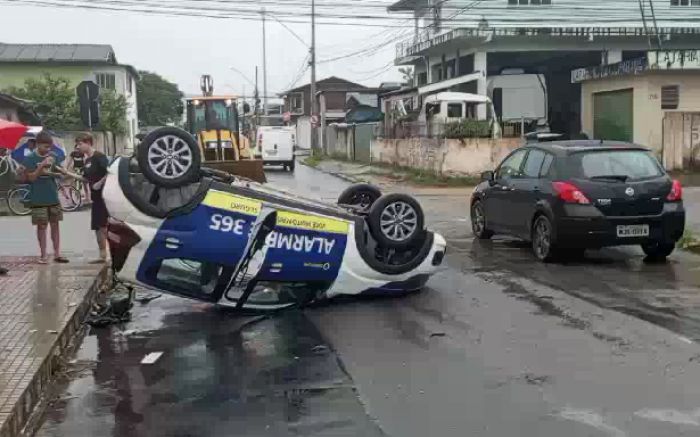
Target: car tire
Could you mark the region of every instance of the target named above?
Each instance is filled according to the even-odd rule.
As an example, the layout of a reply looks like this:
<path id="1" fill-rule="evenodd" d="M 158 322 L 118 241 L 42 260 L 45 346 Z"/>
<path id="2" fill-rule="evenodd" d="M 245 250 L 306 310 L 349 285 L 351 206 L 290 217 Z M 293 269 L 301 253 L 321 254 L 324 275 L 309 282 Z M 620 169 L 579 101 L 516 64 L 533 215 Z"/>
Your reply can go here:
<path id="1" fill-rule="evenodd" d="M 396 249 L 405 249 L 421 243 L 425 236 L 424 221 L 424 213 L 419 203 L 410 195 L 396 193 L 383 196 L 376 200 L 370 208 L 367 219 L 370 232 L 381 247 Z"/>
<path id="2" fill-rule="evenodd" d="M 295 161 L 293 160 L 289 162 L 287 166 L 288 171 L 293 173 L 295 170 Z"/>
<path id="3" fill-rule="evenodd" d="M 556 253 L 553 241 L 553 235 L 554 235 L 552 223 L 546 215 L 540 215 L 534 221 L 532 229 L 531 237 L 533 252 L 536 258 L 542 262 L 552 262 L 556 257 Z"/>
<path id="4" fill-rule="evenodd" d="M 360 183 L 362 184 L 354 184 L 345 189 L 338 197 L 337 204 L 342 205 L 360 206 L 364 208 L 369 209 L 382 195 L 381 191 L 375 186 L 368 184 Z"/>
<path id="5" fill-rule="evenodd" d="M 668 256 L 674 251 L 675 247 L 674 243 L 653 243 L 651 244 L 646 244 L 642 245 L 642 249 L 644 252 L 648 261 L 657 261 L 655 262 L 665 261 Z"/>
<path id="6" fill-rule="evenodd" d="M 476 238 L 484 240 L 489 239 L 494 235 L 493 231 L 492 231 L 487 228 L 487 224 L 485 211 L 483 205 L 481 201 L 477 200 L 472 204 L 471 211 L 471 218 L 472 232 Z"/>
<path id="7" fill-rule="evenodd" d="M 138 166 L 145 177 L 152 183 L 158 186 L 168 188 L 178 188 L 195 181 L 199 178 L 201 163 L 201 152 L 195 138 L 187 132 L 181 129 L 173 127 L 163 127 L 150 132 L 138 146 L 137 155 Z"/>

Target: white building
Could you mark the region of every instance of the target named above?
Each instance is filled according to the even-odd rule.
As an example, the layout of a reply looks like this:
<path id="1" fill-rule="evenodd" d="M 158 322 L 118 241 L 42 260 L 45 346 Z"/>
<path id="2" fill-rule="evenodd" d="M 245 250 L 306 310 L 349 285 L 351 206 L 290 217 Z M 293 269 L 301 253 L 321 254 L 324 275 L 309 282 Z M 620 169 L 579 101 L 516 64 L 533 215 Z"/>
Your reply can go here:
<path id="1" fill-rule="evenodd" d="M 419 95 L 448 90 L 490 95 L 489 78 L 500 75 L 507 71 L 541 75 L 548 102 L 548 119 L 553 130 L 577 133 L 581 131 L 581 83 L 572 83 L 571 71 L 583 67 L 611 64 L 646 56 L 647 50 L 660 48 L 667 50 L 700 49 L 700 0 L 400 0 L 389 7 L 389 12 L 411 14 L 415 29 L 412 36 L 396 45 L 395 64 L 414 66 L 414 79 Z M 497 98 L 490 96 L 498 107 Z"/>
<path id="2" fill-rule="evenodd" d="M 137 71 L 131 66 L 118 63 L 113 48 L 109 45 L 67 44 L 0 44 L 0 90 L 12 87 L 22 87 L 26 79 L 33 78 L 38 79 L 46 74 L 67 79 L 73 87 L 84 81 L 93 81 L 102 88 L 112 90 L 125 97 L 128 105 L 125 120 L 126 134 L 117 140 L 117 150 L 108 152 L 127 153 L 134 148 L 134 138 L 138 130 L 137 93 L 136 87 Z"/>

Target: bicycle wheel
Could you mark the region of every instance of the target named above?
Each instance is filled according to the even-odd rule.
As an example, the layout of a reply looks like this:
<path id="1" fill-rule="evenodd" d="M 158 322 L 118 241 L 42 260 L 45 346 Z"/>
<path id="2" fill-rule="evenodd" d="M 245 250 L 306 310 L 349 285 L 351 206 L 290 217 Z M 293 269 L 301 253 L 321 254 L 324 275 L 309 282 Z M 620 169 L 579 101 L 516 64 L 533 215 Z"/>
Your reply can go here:
<path id="1" fill-rule="evenodd" d="M 11 169 L 9 161 L 7 157 L 2 157 L 4 158 L 0 158 L 0 176 L 2 176 L 6 174 Z"/>
<path id="2" fill-rule="evenodd" d="M 16 188 L 8 191 L 7 201 L 8 207 L 13 214 L 21 216 L 25 216 L 31 214 L 31 208 L 28 207 L 28 203 L 29 197 L 30 192 L 28 188 Z"/>
<path id="3" fill-rule="evenodd" d="M 75 187 L 71 186 L 63 186 L 59 191 L 59 197 L 61 208 L 64 212 L 71 212 L 77 210 L 82 204 L 82 198 L 80 193 Z"/>

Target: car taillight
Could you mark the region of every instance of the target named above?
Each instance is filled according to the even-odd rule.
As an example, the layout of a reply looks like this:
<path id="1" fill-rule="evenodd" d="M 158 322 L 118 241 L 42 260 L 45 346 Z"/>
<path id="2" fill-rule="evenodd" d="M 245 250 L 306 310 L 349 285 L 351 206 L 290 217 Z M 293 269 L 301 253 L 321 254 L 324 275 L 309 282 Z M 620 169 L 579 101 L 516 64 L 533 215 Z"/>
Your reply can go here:
<path id="1" fill-rule="evenodd" d="M 666 199 L 668 201 L 681 201 L 682 199 L 682 184 L 677 180 L 673 180 L 671 190 L 668 195 Z"/>
<path id="2" fill-rule="evenodd" d="M 560 199 L 567 203 L 582 204 L 591 204 L 590 200 L 582 193 L 580 189 L 573 184 L 569 182 L 552 182 L 553 189 L 557 194 Z"/>
<path id="3" fill-rule="evenodd" d="M 140 242 L 141 238 L 127 225 L 123 222 L 110 218 L 108 223 L 107 232 L 107 237 L 112 258 L 112 265 L 115 271 L 119 271 L 123 268 L 131 248 Z"/>

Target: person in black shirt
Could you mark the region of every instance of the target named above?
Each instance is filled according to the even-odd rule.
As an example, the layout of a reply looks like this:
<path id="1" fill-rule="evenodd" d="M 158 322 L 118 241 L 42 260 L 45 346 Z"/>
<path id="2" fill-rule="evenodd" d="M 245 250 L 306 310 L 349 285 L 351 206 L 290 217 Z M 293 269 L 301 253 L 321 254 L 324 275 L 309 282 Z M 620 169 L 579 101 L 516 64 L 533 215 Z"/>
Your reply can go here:
<path id="1" fill-rule="evenodd" d="M 69 162 L 68 169 L 71 170 L 80 175 L 82 175 L 84 170 L 85 160 L 85 156 L 82 151 L 81 152 L 77 139 L 76 141 L 75 147 L 69 156 Z M 86 205 L 87 204 L 91 203 L 91 198 L 89 186 L 87 184 L 83 184 L 83 188 L 86 201 Z"/>
<path id="2" fill-rule="evenodd" d="M 77 138 L 79 149 L 83 154 L 85 158 L 83 174 L 89 186 L 92 200 L 91 221 L 91 229 L 95 231 L 100 254 L 99 258 L 92 263 L 103 263 L 107 261 L 107 232 L 108 212 L 102 194 L 103 187 L 106 180 L 108 165 L 108 158 L 101 152 L 94 150 L 93 143 L 93 137 L 89 134 L 83 134 Z"/>

